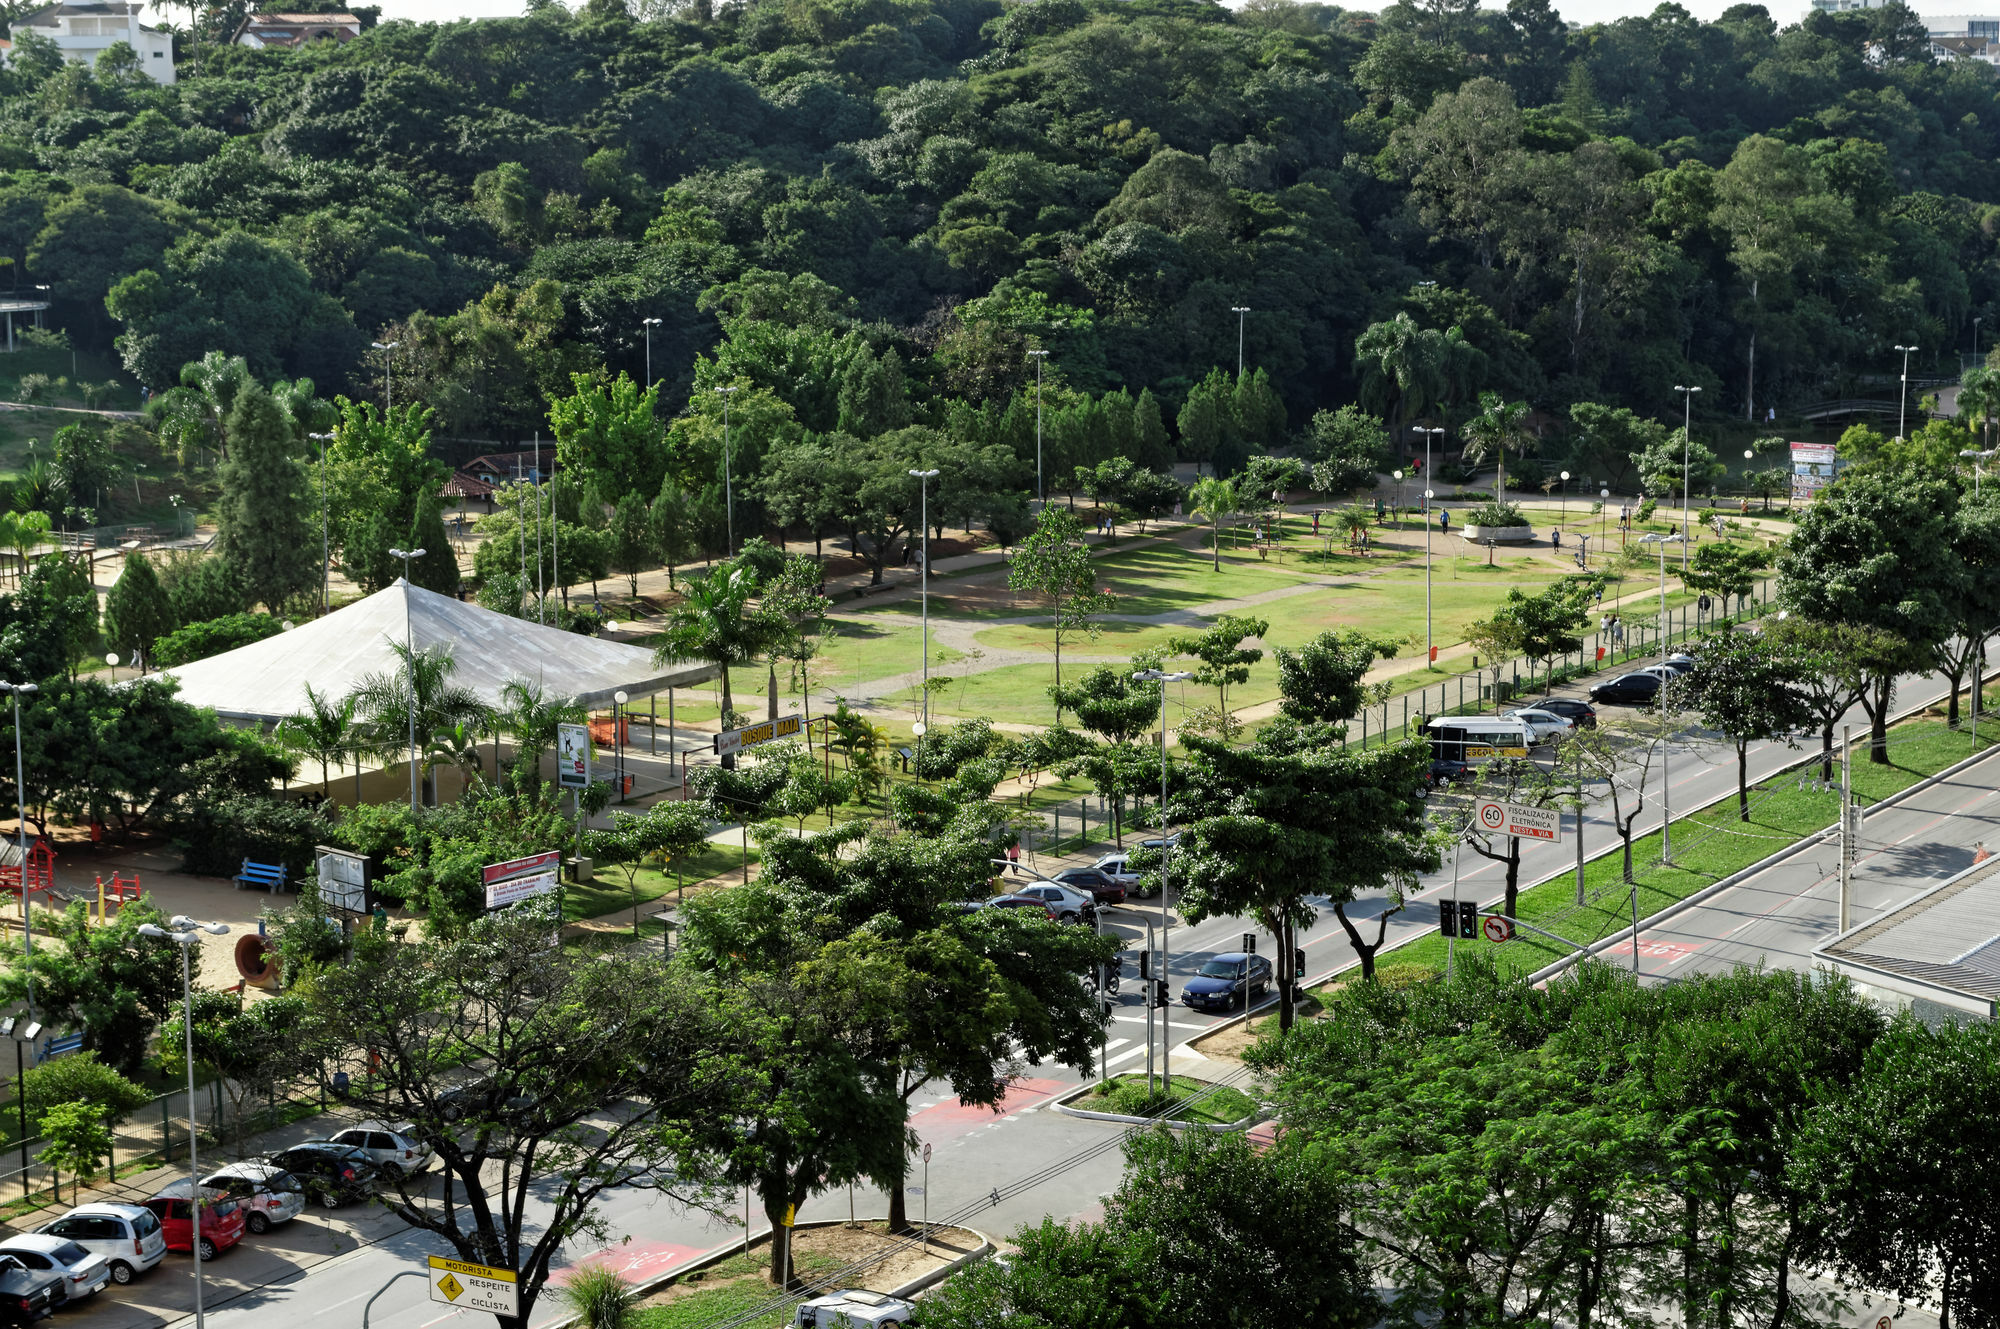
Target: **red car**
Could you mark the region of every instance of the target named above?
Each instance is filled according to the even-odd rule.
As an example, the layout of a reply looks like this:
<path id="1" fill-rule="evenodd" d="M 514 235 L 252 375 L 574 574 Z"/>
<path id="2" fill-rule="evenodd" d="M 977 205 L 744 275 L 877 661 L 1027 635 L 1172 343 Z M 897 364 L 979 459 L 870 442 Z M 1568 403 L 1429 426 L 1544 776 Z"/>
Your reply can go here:
<path id="1" fill-rule="evenodd" d="M 246 1217 L 244 1211 L 226 1191 L 211 1186 L 201 1190 L 200 1215 L 200 1259 L 210 1260 L 239 1243 L 245 1233 Z M 191 1182 L 183 1180 L 168 1185 L 144 1205 L 159 1218 L 169 1251 L 186 1252 L 195 1249 L 194 1224 L 190 1215 Z"/>

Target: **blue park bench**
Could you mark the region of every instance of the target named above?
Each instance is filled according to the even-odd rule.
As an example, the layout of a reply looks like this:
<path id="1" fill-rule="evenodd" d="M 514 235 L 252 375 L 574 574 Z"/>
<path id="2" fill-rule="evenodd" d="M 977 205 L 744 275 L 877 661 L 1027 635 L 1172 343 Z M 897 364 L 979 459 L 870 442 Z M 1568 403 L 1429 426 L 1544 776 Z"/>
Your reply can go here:
<path id="1" fill-rule="evenodd" d="M 287 872 L 282 865 L 257 863 L 247 859 L 243 860 L 241 869 L 234 879 L 239 890 L 246 885 L 264 887 L 273 894 L 286 886 Z"/>

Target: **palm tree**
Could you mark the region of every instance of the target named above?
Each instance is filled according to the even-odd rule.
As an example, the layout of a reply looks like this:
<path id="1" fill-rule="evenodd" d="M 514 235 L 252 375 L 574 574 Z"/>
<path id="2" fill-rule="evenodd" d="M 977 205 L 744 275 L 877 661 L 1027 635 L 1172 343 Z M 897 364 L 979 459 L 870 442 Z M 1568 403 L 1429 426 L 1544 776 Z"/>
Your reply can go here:
<path id="1" fill-rule="evenodd" d="M 330 795 L 330 764 L 343 764 L 350 750 L 356 754 L 356 802 L 360 801 L 360 726 L 355 722 L 360 700 L 356 694 L 350 694 L 336 702 L 319 693 L 308 683 L 306 687 L 306 708 L 279 722 L 273 734 L 282 747 L 301 756 L 316 759 L 322 767 L 322 783 Z"/>
<path id="2" fill-rule="evenodd" d="M 529 771 L 532 784 L 540 784 L 540 756 L 556 743 L 559 725 L 587 723 L 587 709 L 568 696 L 548 696 L 539 682 L 515 678 L 504 685 L 501 691 L 502 708 L 496 724 L 513 735 L 516 743 L 515 767 Z"/>
<path id="3" fill-rule="evenodd" d="M 1462 454 L 1466 460 L 1476 462 L 1492 455 L 1497 463 L 1495 503 L 1504 503 L 1504 465 L 1506 450 L 1512 445 L 1518 452 L 1527 435 L 1525 422 L 1529 409 L 1525 402 L 1505 402 L 1498 393 L 1487 391 L 1480 394 L 1481 412 L 1462 426 L 1461 433 L 1465 441 Z"/>
<path id="4" fill-rule="evenodd" d="M 10 521 L 0 528 L 0 535 L 4 535 L 6 546 L 14 552 L 17 558 L 16 577 L 17 583 L 25 576 L 31 554 L 53 530 L 53 524 L 48 512 L 37 510 L 6 514 Z"/>
<path id="5" fill-rule="evenodd" d="M 484 764 L 478 752 L 478 743 L 482 735 L 482 726 L 462 722 L 433 734 L 425 745 L 426 763 L 433 769 L 439 765 L 451 765 L 467 775 L 484 775 Z"/>
<path id="6" fill-rule="evenodd" d="M 1212 568 L 1219 572 L 1219 531 L 1221 519 L 1237 510 L 1241 506 L 1232 480 L 1211 476 L 1197 479 L 1190 489 L 1188 507 L 1189 512 L 1205 515 L 1212 523 L 1214 543 Z"/>
<path id="7" fill-rule="evenodd" d="M 374 750 L 386 763 L 409 759 L 409 729 L 413 713 L 415 733 L 431 735 L 463 725 L 474 726 L 486 723 L 491 712 L 472 690 L 450 681 L 456 665 L 448 646 L 429 647 L 414 651 L 402 643 L 391 643 L 400 665 L 391 671 L 365 676 L 354 693 L 373 739 Z M 419 752 L 427 777 L 431 759 Z M 427 788 L 426 795 L 434 800 L 434 790 Z"/>
<path id="8" fill-rule="evenodd" d="M 759 591 L 759 582 L 750 568 L 721 563 L 706 576 L 684 578 L 682 603 L 669 613 L 654 657 L 658 663 L 702 662 L 717 666 L 721 672 L 721 700 L 725 721 L 734 708 L 729 669 L 752 661 L 767 649 L 773 629 L 768 620 L 745 613 L 745 606 Z"/>

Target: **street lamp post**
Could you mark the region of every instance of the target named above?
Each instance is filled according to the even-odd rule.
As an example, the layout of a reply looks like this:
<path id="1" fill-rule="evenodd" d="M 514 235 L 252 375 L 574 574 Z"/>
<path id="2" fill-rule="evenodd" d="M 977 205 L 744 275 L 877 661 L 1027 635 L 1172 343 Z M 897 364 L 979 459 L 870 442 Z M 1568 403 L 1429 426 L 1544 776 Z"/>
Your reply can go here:
<path id="1" fill-rule="evenodd" d="M 1670 830 L 1670 799 L 1671 787 L 1669 769 L 1670 750 L 1665 738 L 1667 692 L 1670 685 L 1664 677 L 1658 690 L 1663 738 L 1661 748 L 1662 829 L 1661 862 L 1671 865 Z M 1641 537 L 1640 544 L 1654 544 L 1659 551 L 1659 644 L 1664 656 L 1667 639 L 1667 615 L 1664 551 L 1666 544 L 1676 542 L 1686 543 L 1682 534 L 1650 532 Z"/>
<path id="2" fill-rule="evenodd" d="M 1561 486 L 1561 491 L 1559 514 L 1559 528 L 1566 523 L 1566 506 L 1567 484 L 1571 477 L 1571 473 L 1564 469 L 1560 472 Z"/>
<path id="3" fill-rule="evenodd" d="M 1920 348 L 1913 345 L 1909 346 L 1897 345 L 1894 349 L 1902 353 L 1903 359 L 1899 413 L 1899 441 L 1906 438 L 1908 368 L 1910 355 Z"/>
<path id="4" fill-rule="evenodd" d="M 617 802 L 625 799 L 625 780 L 623 760 L 624 732 L 624 708 L 629 699 L 628 693 L 621 689 L 613 693 L 614 709 L 614 773 Z"/>
<path id="5" fill-rule="evenodd" d="M 1172 846 L 1167 817 L 1167 793 L 1168 773 L 1165 716 L 1165 685 L 1170 682 L 1183 682 L 1193 678 L 1194 674 L 1188 671 L 1166 672 L 1155 669 L 1136 671 L 1132 677 L 1139 681 L 1153 681 L 1160 684 L 1159 730 L 1161 769 L 1160 831 L 1161 841 L 1161 962 L 1156 981 L 1169 985 L 1171 920 L 1169 881 L 1169 862 Z M 1164 1053 L 1167 1040 L 1165 1018 L 1161 1020 L 1162 1068 L 1166 1084 L 1172 1084 Z M 1149 1014 L 1149 1041 L 1151 1027 L 1150 1016 L 1153 994 L 1147 990 L 1143 995 Z"/>
<path id="6" fill-rule="evenodd" d="M 1423 435 L 1425 440 L 1423 525 L 1425 530 L 1426 639 L 1426 668 L 1434 664 L 1436 652 L 1433 640 L 1432 619 L 1432 555 L 1431 502 L 1435 492 L 1430 486 L 1432 482 L 1431 445 L 1434 437 L 1438 439 L 1441 447 L 1441 437 L 1445 431 L 1442 427 L 1413 426 L 1413 432 Z"/>
<path id="7" fill-rule="evenodd" d="M 0 691 L 9 694 L 12 700 L 16 754 L 18 833 L 24 961 L 32 961 L 33 947 L 31 913 L 29 906 L 28 881 L 29 861 L 25 809 L 25 785 L 21 717 L 21 697 L 38 693 L 38 684 L 0 682 Z M 32 965 L 25 966 L 28 1015 L 35 1015 Z"/>
<path id="8" fill-rule="evenodd" d="M 1979 497 L 1982 475 L 1981 464 L 1984 460 L 1992 458 L 1995 454 L 1995 450 L 1975 450 L 1969 449 L 1960 451 L 1959 457 L 1973 460 L 1975 472 L 1975 497 Z"/>
<path id="9" fill-rule="evenodd" d="M 398 346 L 400 342 L 372 342 L 373 348 L 384 351 L 385 395 L 385 415 L 393 411 L 393 361 L 389 353 Z"/>
<path id="10" fill-rule="evenodd" d="M 1246 306 L 1232 306 L 1231 311 L 1237 313 L 1239 317 L 1239 337 L 1238 378 L 1241 379 L 1244 369 L 1245 360 L 1244 351 L 1244 335 L 1245 319 L 1251 308 Z"/>
<path id="11" fill-rule="evenodd" d="M 1683 523 L 1682 527 L 1684 570 L 1687 565 L 1688 555 L 1686 539 L 1691 533 L 1690 459 L 1691 449 L 1691 397 L 1701 391 L 1700 386 L 1688 386 L 1676 385 L 1675 391 L 1682 393 L 1684 400 L 1684 426 L 1683 433 L 1684 453 L 1683 476 Z"/>
<path id="12" fill-rule="evenodd" d="M 922 560 L 920 569 L 921 587 L 923 656 L 922 721 L 927 730 L 929 718 L 928 710 L 930 695 L 928 687 L 928 537 L 927 492 L 928 479 L 936 477 L 940 472 L 934 468 L 927 470 L 910 469 L 908 475 L 920 479 L 920 521 L 922 525 Z"/>
<path id="13" fill-rule="evenodd" d="M 417 769 L 418 757 L 416 734 L 416 671 L 412 624 L 410 610 L 410 567 L 412 559 L 426 555 L 424 549 L 406 550 L 391 547 L 389 553 L 403 561 L 405 566 L 406 650 L 408 657 L 409 691 L 409 729 L 411 805 L 413 816 L 418 814 L 420 807 Z"/>
<path id="14" fill-rule="evenodd" d="M 1043 368 L 1048 354 L 1047 350 L 1030 350 L 1027 354 L 1035 360 L 1036 368 L 1036 452 L 1037 498 L 1038 505 L 1045 506 L 1046 502 L 1043 475 L 1043 429 L 1042 398 Z"/>
<path id="15" fill-rule="evenodd" d="M 737 385 L 713 389 L 716 393 L 723 395 L 725 408 L 723 434 L 725 461 L 726 537 L 728 555 L 733 558 L 735 552 L 733 532 L 733 468 L 730 450 L 729 421 L 730 409 L 734 392 L 738 390 Z"/>
<path id="16" fill-rule="evenodd" d="M 321 612 L 325 614 L 330 604 L 330 547 L 328 531 L 328 497 L 326 463 L 327 444 L 336 436 L 331 433 L 311 433 L 308 437 L 320 443 L 320 474 L 322 493 L 322 591 Z"/>
<path id="17" fill-rule="evenodd" d="M 194 1312 L 197 1329 L 204 1327 L 203 1290 L 204 1281 L 201 1230 L 201 1202 L 200 1171 L 197 1156 L 198 1136 L 192 1037 L 191 982 L 190 950 L 202 933 L 219 936 L 229 934 L 229 925 L 217 922 L 203 923 L 181 915 L 171 919 L 166 929 L 150 923 L 139 925 L 137 933 L 148 938 L 169 940 L 180 947 L 182 962 L 184 1000 L 183 1021 L 188 1084 L 190 1211 L 192 1227 L 191 1244 L 195 1270 Z"/>
<path id="18" fill-rule="evenodd" d="M 1403 490 L 1404 470 L 1398 469 L 1393 472 L 1393 476 L 1397 483 L 1397 525 L 1396 529 L 1400 530 L 1400 511 L 1403 498 Z"/>
<path id="19" fill-rule="evenodd" d="M 645 387 L 649 390 L 651 386 L 650 351 L 650 340 L 653 327 L 661 323 L 661 319 L 657 317 L 649 317 L 642 320 L 645 338 Z"/>

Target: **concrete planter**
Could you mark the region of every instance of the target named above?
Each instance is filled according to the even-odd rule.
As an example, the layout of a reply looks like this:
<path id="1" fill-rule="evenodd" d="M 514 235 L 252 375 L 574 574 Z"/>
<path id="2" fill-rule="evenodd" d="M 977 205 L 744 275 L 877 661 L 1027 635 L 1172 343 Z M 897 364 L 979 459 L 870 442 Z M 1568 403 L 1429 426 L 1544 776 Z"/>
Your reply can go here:
<path id="1" fill-rule="evenodd" d="M 1526 543 L 1534 539 L 1534 529 L 1529 525 L 1509 526 L 1490 526 L 1468 525 L 1461 528 L 1462 537 L 1474 543 Z"/>

